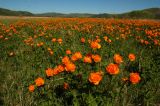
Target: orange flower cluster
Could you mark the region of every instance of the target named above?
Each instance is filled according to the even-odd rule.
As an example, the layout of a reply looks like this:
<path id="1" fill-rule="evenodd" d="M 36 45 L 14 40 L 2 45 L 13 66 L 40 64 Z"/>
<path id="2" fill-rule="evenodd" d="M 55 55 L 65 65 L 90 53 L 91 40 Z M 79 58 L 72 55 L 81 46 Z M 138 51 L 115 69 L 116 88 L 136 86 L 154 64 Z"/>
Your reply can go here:
<path id="1" fill-rule="evenodd" d="M 72 62 L 70 60 L 68 56 L 64 56 L 66 57 L 63 57 L 62 62 L 65 66 L 65 70 L 68 72 L 74 72 L 76 68 L 75 64 Z M 79 53 L 78 52 L 78 54 L 79 54 Z"/>
<path id="2" fill-rule="evenodd" d="M 51 77 L 60 73 L 64 71 L 65 69 L 66 68 L 62 65 L 58 65 L 58 66 L 52 69 L 53 68 L 49 68 L 45 71 L 47 76 L 47 77 Z"/>
<path id="3" fill-rule="evenodd" d="M 83 61 L 85 62 L 83 63 L 92 63 L 92 58 L 94 62 L 97 63 L 101 61 L 101 56 L 100 56 L 97 54 L 93 55 L 95 54 L 90 54 L 92 55 L 85 56 Z"/>
<path id="4" fill-rule="evenodd" d="M 51 56 L 55 51 L 53 52 L 52 48 L 56 47 L 53 42 L 56 42 L 60 44 L 63 44 L 70 41 L 69 37 L 71 37 L 75 35 L 79 32 L 86 37 L 77 38 L 79 38 L 79 43 L 81 42 L 80 46 L 83 46 L 82 50 L 85 50 L 82 52 L 71 52 L 72 48 L 68 48 L 66 51 L 67 44 L 60 49 L 66 53 L 59 53 L 60 58 L 63 57 L 60 64 L 58 60 L 58 65 L 52 68 L 52 67 L 45 70 L 46 77 L 52 77 L 60 73 L 64 72 L 75 72 L 76 69 L 80 67 L 81 64 L 90 63 L 95 63 L 93 64 L 87 64 L 91 66 L 91 67 L 97 63 L 101 63 L 95 66 L 101 69 L 106 62 L 102 61 L 102 59 L 107 61 L 111 61 L 106 67 L 105 65 L 105 70 L 108 74 L 112 75 L 116 75 L 120 73 L 120 68 L 123 62 L 125 62 L 125 57 L 122 57 L 125 53 L 122 55 L 118 54 L 114 54 L 113 59 L 104 58 L 103 50 L 105 50 L 105 46 L 112 46 L 111 42 L 113 43 L 116 41 L 123 42 L 127 41 L 128 42 L 133 39 L 142 46 L 160 46 L 160 42 L 159 38 L 160 32 L 156 29 L 159 29 L 160 24 L 155 21 L 150 21 L 144 24 L 150 26 L 150 28 L 143 29 L 144 23 L 146 21 L 132 20 L 119 20 L 115 21 L 114 19 L 105 20 L 107 19 L 97 19 L 87 18 L 83 19 L 79 18 L 56 18 L 56 19 L 44 22 L 37 22 L 35 25 L 24 23 L 13 27 L 7 28 L 0 24 L 1 29 L 6 33 L 0 35 L 0 40 L 5 39 L 3 40 L 8 40 L 13 33 L 10 32 L 18 33 L 17 29 L 21 27 L 24 28 L 29 25 L 33 28 L 39 27 L 39 29 L 43 29 L 40 31 L 34 30 L 35 35 L 30 36 L 29 35 L 27 39 L 25 35 L 21 37 L 25 39 L 24 43 L 32 47 L 42 47 L 40 46 L 46 47 Z M 91 72 L 88 78 L 89 82 L 95 85 L 98 85 L 102 79 L 102 72 Z M 129 81 L 134 84 L 140 83 L 141 78 L 138 73 L 130 73 L 130 77 L 128 78 L 123 77 L 122 80 L 125 81 Z M 35 80 L 35 85 L 29 85 L 29 91 L 33 93 L 35 86 L 39 87 L 44 85 L 44 79 L 40 77 Z M 131 53 L 127 55 L 128 59 L 131 63 L 137 59 L 136 54 Z M 66 34 L 66 36 L 58 36 L 59 38 L 51 36 L 56 33 Z M 69 84 L 64 82 L 64 89 L 68 89 Z M 137 33 L 141 31 L 147 35 L 142 36 L 135 33 Z M 82 54 L 88 52 L 93 52 L 93 54 L 82 56 Z M 42 42 L 39 38 L 41 38 L 45 41 L 49 39 L 50 42 Z M 90 47 L 89 51 L 84 49 L 88 48 L 86 47 Z M 8 55 L 13 56 L 12 52 Z M 87 37 L 86 34 L 91 35 Z M 107 50 L 110 52 L 111 48 Z M 132 30 L 132 29 L 134 29 L 134 34 Z M 97 55 L 101 52 L 102 54 Z M 81 62 L 81 58 L 82 60 L 84 62 Z M 131 25 L 134 24 L 134 27 Z M 114 28 L 113 26 L 114 23 Z M 123 23 L 123 28 L 122 26 Z"/>
<path id="5" fill-rule="evenodd" d="M 47 48 L 47 49 L 51 56 L 52 55 L 54 54 L 54 53 L 52 49 L 51 48 Z"/>
<path id="6" fill-rule="evenodd" d="M 40 47 L 44 45 L 44 42 L 39 42 L 41 43 L 37 43 L 37 46 Z"/>
<path id="7" fill-rule="evenodd" d="M 62 38 L 57 38 L 59 39 L 54 38 L 53 37 L 51 41 L 53 42 L 57 42 L 56 41 L 60 44 L 64 43 L 63 42 Z"/>
<path id="8" fill-rule="evenodd" d="M 29 85 L 28 89 L 29 89 L 30 92 L 34 92 L 35 88 L 35 85 L 38 86 L 36 87 L 40 87 L 44 85 L 44 79 L 40 77 L 39 77 L 35 80 L 35 84 L 34 86 L 33 84 Z"/>

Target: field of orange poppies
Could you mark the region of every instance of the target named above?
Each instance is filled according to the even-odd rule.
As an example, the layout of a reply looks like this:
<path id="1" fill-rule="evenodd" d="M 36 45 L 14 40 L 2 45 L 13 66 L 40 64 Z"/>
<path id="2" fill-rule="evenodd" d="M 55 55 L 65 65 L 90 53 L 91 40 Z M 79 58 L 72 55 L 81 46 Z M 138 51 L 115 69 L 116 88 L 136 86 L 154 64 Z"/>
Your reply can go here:
<path id="1" fill-rule="evenodd" d="M 21 19 L 15 18 L 17 19 L 0 19 L 0 75 L 1 73 L 0 82 L 0 105 L 11 106 L 73 106 L 149 106 L 156 106 L 160 105 L 160 47 L 160 22 L 155 20 L 135 20 L 87 18 L 47 18 L 45 19 L 41 18 Z"/>

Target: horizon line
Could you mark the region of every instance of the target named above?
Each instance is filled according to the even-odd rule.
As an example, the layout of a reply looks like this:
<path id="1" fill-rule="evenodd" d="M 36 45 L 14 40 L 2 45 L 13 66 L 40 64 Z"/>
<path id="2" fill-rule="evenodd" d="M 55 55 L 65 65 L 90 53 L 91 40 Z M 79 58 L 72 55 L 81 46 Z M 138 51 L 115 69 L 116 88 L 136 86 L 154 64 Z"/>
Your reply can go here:
<path id="1" fill-rule="evenodd" d="M 20 11 L 29 12 L 33 14 L 39 14 L 52 13 L 65 14 L 121 14 L 130 12 L 135 11 L 141 11 L 142 10 L 155 8 L 160 9 L 160 7 L 154 7 L 139 9 L 135 9 L 123 12 L 101 12 L 97 13 L 89 12 L 62 12 L 50 11 L 46 12 L 48 11 L 44 12 L 32 12 L 28 10 L 19 10 L 15 9 L 7 8 L 0 7 L 1 9 L 5 9 L 13 11 Z"/>

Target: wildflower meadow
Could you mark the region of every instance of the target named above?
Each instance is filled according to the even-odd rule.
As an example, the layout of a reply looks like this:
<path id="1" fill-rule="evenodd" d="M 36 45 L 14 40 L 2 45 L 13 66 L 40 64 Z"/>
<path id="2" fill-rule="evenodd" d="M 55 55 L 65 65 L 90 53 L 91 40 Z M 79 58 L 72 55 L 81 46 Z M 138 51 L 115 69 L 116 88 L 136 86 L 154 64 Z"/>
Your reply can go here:
<path id="1" fill-rule="evenodd" d="M 156 20 L 116 19 L 94 18 L 21 18 L 17 19 L 0 19 L 0 75 L 1 73 L 0 82 L 0 105 L 9 106 L 156 106 L 160 105 L 160 46 L 160 22 Z"/>

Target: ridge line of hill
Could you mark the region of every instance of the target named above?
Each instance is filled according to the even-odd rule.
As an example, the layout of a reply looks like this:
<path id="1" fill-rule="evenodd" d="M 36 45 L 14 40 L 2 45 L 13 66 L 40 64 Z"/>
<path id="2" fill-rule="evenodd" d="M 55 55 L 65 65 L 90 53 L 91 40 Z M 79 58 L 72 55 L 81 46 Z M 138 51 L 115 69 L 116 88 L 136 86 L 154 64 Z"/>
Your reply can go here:
<path id="1" fill-rule="evenodd" d="M 112 14 L 106 13 L 98 14 L 82 13 L 67 13 L 69 14 L 59 13 L 53 12 L 41 13 L 37 14 L 26 11 L 17 11 L 1 8 L 0 9 L 0 16 L 26 16 L 41 17 L 84 17 L 99 18 L 130 18 L 139 19 L 137 18 L 146 19 L 160 19 L 160 8 L 151 8 L 140 10 L 136 10 L 124 13 L 118 14 Z"/>

